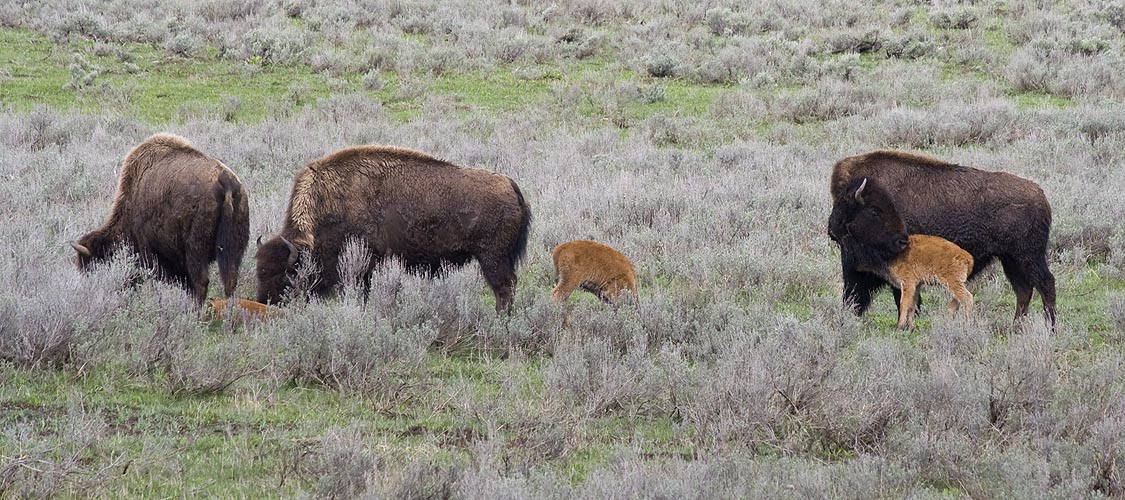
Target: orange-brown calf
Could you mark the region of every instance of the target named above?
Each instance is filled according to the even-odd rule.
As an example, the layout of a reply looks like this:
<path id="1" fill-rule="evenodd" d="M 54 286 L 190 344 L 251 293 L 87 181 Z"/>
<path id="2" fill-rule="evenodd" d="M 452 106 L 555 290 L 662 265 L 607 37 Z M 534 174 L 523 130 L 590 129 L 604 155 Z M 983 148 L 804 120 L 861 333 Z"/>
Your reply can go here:
<path id="1" fill-rule="evenodd" d="M 573 291 L 579 287 L 594 294 L 603 301 L 617 305 L 621 300 L 620 294 L 624 289 L 636 294 L 637 285 L 634 267 L 626 256 L 609 246 L 591 240 L 576 240 L 557 245 L 553 250 L 553 260 L 558 276 L 558 283 L 552 291 L 552 297 L 556 302 L 565 303 Z"/>
<path id="2" fill-rule="evenodd" d="M 275 308 L 259 302 L 243 299 L 236 299 L 234 315 L 236 320 L 245 319 L 264 320 L 280 316 L 280 311 Z M 227 300 L 211 300 L 211 310 L 210 314 L 212 318 L 222 320 L 227 309 Z"/>
<path id="3" fill-rule="evenodd" d="M 901 329 L 909 329 L 913 327 L 916 305 L 919 301 L 920 287 L 921 283 L 940 283 L 954 296 L 949 305 L 950 311 L 957 311 L 959 307 L 963 307 L 966 314 L 970 313 L 973 305 L 973 296 L 964 285 L 973 267 L 973 258 L 969 253 L 950 241 L 939 237 L 926 235 L 910 235 L 907 249 L 888 263 L 887 269 L 879 274 L 893 286 L 901 290 L 899 317 L 897 327 Z"/>

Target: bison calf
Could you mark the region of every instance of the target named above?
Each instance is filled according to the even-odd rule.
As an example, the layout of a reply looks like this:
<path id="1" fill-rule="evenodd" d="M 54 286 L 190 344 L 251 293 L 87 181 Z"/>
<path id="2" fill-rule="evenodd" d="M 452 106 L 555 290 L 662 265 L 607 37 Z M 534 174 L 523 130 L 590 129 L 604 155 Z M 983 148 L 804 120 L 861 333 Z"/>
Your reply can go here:
<path id="1" fill-rule="evenodd" d="M 962 306 L 967 314 L 972 312 L 973 296 L 966 288 L 965 283 L 973 267 L 974 260 L 969 253 L 951 242 L 942 238 L 928 235 L 910 235 L 906 250 L 887 263 L 886 267 L 874 268 L 861 267 L 861 270 L 878 275 L 901 292 L 901 297 L 897 327 L 901 329 L 913 329 L 916 306 L 920 299 L 920 285 L 924 283 L 940 283 L 954 296 L 949 305 L 950 312 L 955 312 Z"/>
<path id="2" fill-rule="evenodd" d="M 235 301 L 231 308 L 236 320 L 254 319 L 255 320 L 266 320 L 277 316 L 280 314 L 278 310 L 267 305 L 259 302 L 243 299 L 231 299 Z M 210 302 L 211 310 L 208 317 L 216 319 L 222 320 L 228 309 L 228 302 L 225 300 L 213 300 Z"/>
<path id="3" fill-rule="evenodd" d="M 625 290 L 635 293 L 637 288 L 635 270 L 629 259 L 618 251 L 606 245 L 594 241 L 584 240 L 576 240 L 557 245 L 553 250 L 553 259 L 558 277 L 558 283 L 552 291 L 552 297 L 556 302 L 565 303 L 573 291 L 579 287 L 594 294 L 602 301 L 616 305 L 620 303 L 620 293 Z M 566 316 L 564 323 L 569 322 Z"/>

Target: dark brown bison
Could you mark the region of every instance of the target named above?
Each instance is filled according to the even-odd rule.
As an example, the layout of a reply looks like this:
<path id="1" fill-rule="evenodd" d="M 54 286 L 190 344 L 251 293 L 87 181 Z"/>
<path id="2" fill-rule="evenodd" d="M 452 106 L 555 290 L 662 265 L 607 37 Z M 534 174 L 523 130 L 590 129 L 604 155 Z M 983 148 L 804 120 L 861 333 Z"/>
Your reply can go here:
<path id="1" fill-rule="evenodd" d="M 221 162 L 196 150 L 182 137 L 169 134 L 155 134 L 131 150 L 125 158 L 117 191 L 109 216 L 102 226 L 71 243 L 77 254 L 77 266 L 84 271 L 93 263 L 108 257 L 116 247 L 122 246 L 136 253 L 142 265 L 154 269 L 160 278 L 183 285 L 191 292 L 198 305 L 202 305 L 208 290 L 210 262 L 217 261 L 225 295 L 230 297 L 237 284 L 239 266 L 248 243 L 249 233 L 249 215 L 247 194 L 236 175 Z"/>
<path id="2" fill-rule="evenodd" d="M 1055 280 L 1048 268 L 1046 254 L 1051 222 L 1051 209 L 1043 191 L 1033 182 L 1007 173 L 983 171 L 905 152 L 879 150 L 842 159 L 833 168 L 830 187 L 833 203 L 827 233 L 838 243 L 850 232 L 872 231 L 883 219 L 891 230 L 867 234 L 875 243 L 866 247 L 869 251 L 854 252 L 854 245 L 840 244 L 844 283 L 844 300 L 855 305 L 858 314 L 862 314 L 870 304 L 872 292 L 885 283 L 879 276 L 859 270 L 872 259 L 885 259 L 905 249 L 908 240 L 893 227 L 901 224 L 909 234 L 926 234 L 945 238 L 970 253 L 974 260 L 971 276 L 977 274 L 995 258 L 999 259 L 1017 297 L 1016 319 L 1026 314 L 1033 290 L 1040 291 L 1048 321 L 1055 324 Z M 873 205 L 857 203 L 855 192 L 864 177 L 876 182 L 886 191 L 897 211 L 898 222 L 891 221 Z M 896 304 L 901 299 L 895 291 Z"/>
<path id="3" fill-rule="evenodd" d="M 531 223 L 531 211 L 517 185 L 508 177 L 484 170 L 461 167 L 412 150 L 383 146 L 363 146 L 343 149 L 309 164 L 295 179 L 282 231 L 257 249 L 258 302 L 277 303 L 291 284 L 291 279 L 306 252 L 319 268 L 311 293 L 322 296 L 334 293 L 341 280 L 337 264 L 346 239 L 358 236 L 375 256 L 363 274 L 365 283 L 377 261 L 394 255 L 410 269 L 438 275 L 444 265 L 463 265 L 475 257 L 495 295 L 497 312 L 511 308 L 516 278 L 515 269 L 524 255 Z"/>

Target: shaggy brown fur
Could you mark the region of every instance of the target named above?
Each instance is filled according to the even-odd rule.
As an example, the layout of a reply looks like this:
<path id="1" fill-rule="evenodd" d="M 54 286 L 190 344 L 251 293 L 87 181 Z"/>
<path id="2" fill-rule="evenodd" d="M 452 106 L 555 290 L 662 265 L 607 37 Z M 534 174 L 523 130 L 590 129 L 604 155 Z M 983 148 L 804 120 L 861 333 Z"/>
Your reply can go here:
<path id="1" fill-rule="evenodd" d="M 153 268 L 162 279 L 181 284 L 188 288 L 199 305 L 205 300 L 209 281 L 209 264 L 217 259 L 225 296 L 231 296 L 237 284 L 238 268 L 249 239 L 249 218 L 247 194 L 236 175 L 221 162 L 196 150 L 183 138 L 169 134 L 155 134 L 134 148 L 125 158 L 117 191 L 109 216 L 103 226 L 70 243 L 76 250 L 78 267 L 84 270 L 94 263 L 108 257 L 117 246 L 123 246 L 136 253 L 142 265 Z"/>
<path id="2" fill-rule="evenodd" d="M 953 312 L 962 306 L 966 314 L 971 313 L 973 305 L 973 296 L 964 285 L 973 267 L 973 259 L 970 254 L 951 242 L 939 237 L 924 235 L 910 235 L 907 249 L 881 268 L 865 268 L 864 271 L 877 274 L 901 292 L 901 300 L 897 327 L 901 329 L 913 329 L 915 313 L 920 294 L 920 285 L 924 283 L 941 283 L 953 296 L 948 308 Z"/>
<path id="3" fill-rule="evenodd" d="M 432 274 L 440 273 L 443 265 L 463 265 L 475 257 L 495 295 L 497 311 L 510 309 L 516 280 L 515 270 L 524 253 L 531 222 L 530 209 L 514 181 L 502 175 L 478 169 L 460 167 L 416 151 L 386 146 L 349 147 L 311 163 L 296 176 L 282 232 L 260 246 L 257 254 L 258 302 L 277 304 L 289 286 L 292 274 L 300 263 L 302 251 L 309 253 L 320 270 L 312 293 L 323 296 L 334 293 L 341 280 L 337 267 L 343 246 L 348 237 L 360 237 L 375 256 L 363 276 L 365 283 L 376 264 L 385 257 L 399 257 L 408 268 Z"/>
<path id="4" fill-rule="evenodd" d="M 971 254 L 975 260 L 971 277 L 998 258 L 1017 296 L 1015 318 L 1025 316 L 1034 290 L 1039 290 L 1048 320 L 1054 325 L 1056 314 L 1055 280 L 1048 267 L 1046 256 L 1052 216 L 1050 206 L 1044 193 L 1036 183 L 1004 172 L 991 172 L 949 163 L 926 156 L 897 151 L 878 150 L 845 158 L 836 163 L 831 174 L 830 191 L 834 202 L 827 232 L 836 241 L 847 232 L 846 226 L 856 207 L 850 195 L 863 177 L 881 184 L 897 207 L 908 233 L 935 235 L 949 240 Z M 876 276 L 858 271 L 854 265 L 857 261 L 842 248 L 841 257 L 845 284 L 844 301 L 855 304 L 857 313 L 862 314 L 871 301 L 871 294 L 884 283 Z M 883 246 L 896 243 L 888 239 Z"/>
<path id="5" fill-rule="evenodd" d="M 244 299 L 232 299 L 236 301 L 233 306 L 235 321 L 243 321 L 249 319 L 262 321 L 280 316 L 280 310 L 262 303 Z M 210 308 L 207 318 L 222 320 L 228 308 L 227 300 L 210 300 Z"/>

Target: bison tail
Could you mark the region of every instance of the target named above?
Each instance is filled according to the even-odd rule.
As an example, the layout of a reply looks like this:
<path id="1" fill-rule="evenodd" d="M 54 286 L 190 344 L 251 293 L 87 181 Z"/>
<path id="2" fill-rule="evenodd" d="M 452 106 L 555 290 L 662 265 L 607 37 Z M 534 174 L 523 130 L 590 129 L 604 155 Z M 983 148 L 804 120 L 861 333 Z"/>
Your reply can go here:
<path id="1" fill-rule="evenodd" d="M 224 182 L 224 190 L 222 203 L 216 231 L 216 246 L 215 251 L 225 296 L 231 298 L 237 284 L 240 265 L 249 240 L 249 225 L 248 202 L 240 185 L 236 184 L 232 186 Z"/>
<path id="2" fill-rule="evenodd" d="M 531 209 L 518 186 L 513 180 L 509 179 L 512 187 L 517 197 L 520 210 L 520 217 L 517 238 L 514 245 L 510 250 L 508 257 L 510 264 L 514 270 L 525 256 L 531 227 L 532 219 Z"/>

